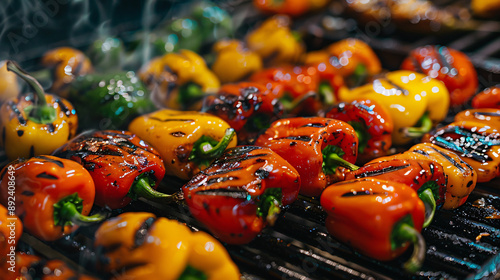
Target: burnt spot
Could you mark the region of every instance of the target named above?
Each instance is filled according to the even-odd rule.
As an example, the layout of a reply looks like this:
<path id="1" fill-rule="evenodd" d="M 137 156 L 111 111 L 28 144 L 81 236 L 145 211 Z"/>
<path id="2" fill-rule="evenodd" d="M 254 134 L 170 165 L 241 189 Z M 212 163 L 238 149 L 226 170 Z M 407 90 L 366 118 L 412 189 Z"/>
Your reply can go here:
<path id="1" fill-rule="evenodd" d="M 292 146 L 296 146 L 297 144 L 297 142 L 293 141 L 292 142 L 291 141 L 289 145 Z"/>
<path id="2" fill-rule="evenodd" d="M 191 152 L 191 150 L 186 148 L 185 146 L 181 145 L 174 150 L 174 154 L 176 155 L 177 159 L 178 159 L 182 162 L 186 162 L 187 161 L 189 156 Z"/>
<path id="3" fill-rule="evenodd" d="M 419 181 L 415 178 L 414 177 L 413 182 L 417 185 L 419 185 Z"/>
<path id="4" fill-rule="evenodd" d="M 283 139 L 295 140 L 300 141 L 307 142 L 311 141 L 311 137 L 307 136 L 287 136 L 289 137 L 280 138 Z"/>
<path id="5" fill-rule="evenodd" d="M 215 212 L 217 215 L 220 215 L 220 210 L 221 209 L 217 208 L 216 207 Z"/>
<path id="6" fill-rule="evenodd" d="M 175 131 L 177 132 L 173 132 L 170 134 L 174 137 L 184 137 L 186 134 L 185 133 L 180 131 Z"/>
<path id="7" fill-rule="evenodd" d="M 27 122 L 24 118 L 21 112 L 17 106 L 13 101 L 9 101 L 7 104 L 7 107 L 10 107 L 11 109 L 14 113 L 17 118 L 19 123 L 24 126 L 26 126 Z"/>
<path id="8" fill-rule="evenodd" d="M 266 160 L 261 158 L 259 158 L 254 161 L 257 165 L 257 163 L 261 163 L 266 162 Z"/>
<path id="9" fill-rule="evenodd" d="M 473 181 L 468 181 L 467 186 L 467 188 L 469 188 L 473 185 Z"/>
<path id="10" fill-rule="evenodd" d="M 69 109 L 64 103 L 61 99 L 56 99 L 55 101 L 59 106 L 61 111 L 64 112 L 65 115 L 69 117 L 72 113 Z"/>
<path id="11" fill-rule="evenodd" d="M 62 168 L 64 168 L 64 163 L 62 161 L 51 158 L 44 156 L 38 156 L 35 158 L 46 160 L 48 162 L 54 163 L 55 164 Z"/>
<path id="12" fill-rule="evenodd" d="M 175 159 L 172 159 L 171 162 L 171 164 L 175 164 Z"/>
<path id="13" fill-rule="evenodd" d="M 210 208 L 209 204 L 205 201 L 204 200 L 202 204 L 203 206 L 203 208 L 206 209 L 204 210 L 208 212 Z"/>
<path id="14" fill-rule="evenodd" d="M 255 171 L 254 175 L 258 177 L 258 178 L 262 180 L 265 179 L 269 176 L 270 172 L 261 168 L 259 168 L 259 169 Z"/>
<path id="15" fill-rule="evenodd" d="M 34 148 L 33 144 L 30 148 L 29 153 L 29 157 L 34 157 L 35 154 L 34 150 Z"/>
<path id="16" fill-rule="evenodd" d="M 18 136 L 21 137 L 23 136 L 24 132 L 24 130 L 18 130 L 17 133 Z"/>
<path id="17" fill-rule="evenodd" d="M 162 119 L 155 117 L 149 117 L 149 119 L 161 122 L 194 122 L 194 120 L 192 119 Z"/>
<path id="18" fill-rule="evenodd" d="M 21 195 L 26 196 L 33 196 L 34 194 L 34 192 L 25 190 L 25 191 L 22 192 Z"/>
<path id="19" fill-rule="evenodd" d="M 249 195 L 249 194 L 245 189 L 238 187 L 231 187 L 229 188 L 221 189 L 217 189 L 201 190 L 196 192 L 197 195 L 219 196 L 223 196 L 231 198 L 242 199 L 247 199 Z"/>
<path id="20" fill-rule="evenodd" d="M 405 164 L 407 165 L 396 166 L 392 166 L 381 168 L 377 170 L 369 171 L 359 174 L 356 175 L 355 178 L 362 178 L 376 176 L 381 175 L 387 173 L 398 171 L 406 168 L 410 166 L 410 164 Z"/>
<path id="21" fill-rule="evenodd" d="M 43 172 L 35 176 L 38 178 L 40 178 L 52 180 L 56 180 L 60 179 L 56 176 L 55 175 L 49 174 L 47 172 Z"/>
<path id="22" fill-rule="evenodd" d="M 55 130 L 54 124 L 53 123 L 49 123 L 48 125 L 47 123 L 47 128 L 49 133 L 53 133 Z"/>
<path id="23" fill-rule="evenodd" d="M 326 127 L 326 124 L 320 123 L 309 123 L 300 127 L 314 127 L 319 128 Z"/>
<path id="24" fill-rule="evenodd" d="M 156 220 L 157 219 L 153 217 L 149 217 L 151 218 L 146 219 L 136 232 L 134 236 L 134 246 L 137 247 L 141 246 L 144 242 L 145 241 L 150 229 Z"/>
<path id="25" fill-rule="evenodd" d="M 376 192 L 372 192 L 368 190 L 364 191 L 358 191 L 360 192 L 353 191 L 342 194 L 341 198 L 342 197 L 353 197 L 358 196 L 375 195 L 388 195 L 388 193 Z"/>

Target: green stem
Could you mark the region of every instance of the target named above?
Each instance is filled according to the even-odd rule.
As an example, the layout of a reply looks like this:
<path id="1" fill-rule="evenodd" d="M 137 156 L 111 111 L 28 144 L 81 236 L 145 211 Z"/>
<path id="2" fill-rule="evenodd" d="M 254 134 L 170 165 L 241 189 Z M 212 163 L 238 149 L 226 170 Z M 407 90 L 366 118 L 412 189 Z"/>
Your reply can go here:
<path id="1" fill-rule="evenodd" d="M 34 105 L 27 108 L 25 110 L 30 120 L 42 124 L 48 124 L 54 122 L 57 118 L 56 112 L 55 108 L 48 106 L 43 88 L 38 81 L 31 76 L 20 67 L 16 62 L 12 61 L 7 61 L 7 69 L 15 73 L 24 80 L 32 87 L 35 92 L 35 100 Z"/>
<path id="2" fill-rule="evenodd" d="M 182 104 L 184 108 L 187 108 L 192 104 L 203 97 L 204 93 L 201 86 L 197 84 L 191 82 L 181 86 L 179 89 L 179 100 L 181 104 Z"/>
<path id="3" fill-rule="evenodd" d="M 367 145 L 369 139 L 371 139 L 371 135 L 370 135 L 366 126 L 362 123 L 358 121 L 349 121 L 348 123 L 353 127 L 355 131 L 358 138 L 358 154 L 362 154 Z"/>
<path id="4" fill-rule="evenodd" d="M 183 273 L 179 276 L 178 280 L 204 280 L 208 279 L 208 276 L 203 272 L 195 268 L 190 265 L 187 265 Z"/>
<path id="5" fill-rule="evenodd" d="M 274 225 L 275 221 L 277 220 L 278 216 L 281 211 L 280 207 L 281 203 L 274 195 L 264 195 L 264 199 L 263 200 L 259 205 L 259 207 L 257 211 L 259 216 L 263 216 L 266 218 L 266 222 L 270 225 Z"/>
<path id="6" fill-rule="evenodd" d="M 329 169 L 336 169 L 337 166 L 341 166 L 346 168 L 352 171 L 359 169 L 359 167 L 345 160 L 338 155 L 338 154 L 333 153 L 328 155 L 324 161 L 324 168 Z"/>
<path id="7" fill-rule="evenodd" d="M 288 112 L 292 111 L 302 104 L 304 101 L 310 98 L 316 98 L 317 96 L 318 95 L 314 92 L 309 92 L 305 94 L 298 98 L 297 98 L 290 102 L 288 102 L 285 100 L 282 101 L 282 104 L 285 110 Z"/>
<path id="8" fill-rule="evenodd" d="M 410 273 L 414 273 L 420 269 L 425 259 L 426 247 L 425 241 L 421 233 L 411 226 L 405 223 L 398 227 L 397 233 L 396 233 L 401 240 L 405 240 L 413 243 L 413 252 L 409 260 L 404 263 L 403 267 L 406 271 Z"/>
<path id="9" fill-rule="evenodd" d="M 420 126 L 413 127 L 409 127 L 403 128 L 403 132 L 406 137 L 414 138 L 418 138 L 431 131 L 433 125 L 432 121 L 429 117 L 429 115 L 427 111 L 419 120 L 416 124 Z"/>
<path id="10" fill-rule="evenodd" d="M 321 82 L 319 86 L 318 91 L 320 97 L 324 104 L 329 105 L 330 105 L 334 104 L 335 100 L 334 92 L 332 87 L 331 87 L 330 83 L 326 82 Z"/>
<path id="11" fill-rule="evenodd" d="M 147 177 L 142 177 L 135 181 L 131 188 L 129 192 L 129 196 L 135 199 L 142 197 L 152 201 L 173 202 L 177 202 L 182 200 L 182 192 L 171 194 L 167 194 L 159 192 L 152 188 Z"/>
<path id="12" fill-rule="evenodd" d="M 81 214 L 83 207 L 83 200 L 78 196 L 78 192 L 63 198 L 59 201 L 53 205 L 54 211 L 53 215 L 54 221 L 54 225 L 59 226 L 64 226 L 76 224 L 81 226 L 88 225 L 100 222 L 106 219 L 106 215 L 100 214 L 96 214 L 92 216 L 86 216 Z"/>
<path id="13" fill-rule="evenodd" d="M 367 67 L 363 64 L 358 64 L 356 67 L 354 72 L 350 78 L 350 79 L 352 82 L 352 87 L 358 87 L 364 84 L 368 76 L 368 74 Z"/>
<path id="14" fill-rule="evenodd" d="M 236 134 L 235 129 L 231 128 L 226 129 L 224 137 L 214 146 L 208 141 L 204 141 L 198 144 L 196 151 L 196 156 L 203 158 L 207 158 L 212 159 L 220 157 L 223 153 L 233 138 Z"/>
<path id="15" fill-rule="evenodd" d="M 419 193 L 419 198 L 423 201 L 426 208 L 426 218 L 424 222 L 423 227 L 425 228 L 430 225 L 432 221 L 436 211 L 437 206 L 436 205 L 436 201 L 434 197 L 434 195 L 431 189 L 429 188 L 428 188 L 423 191 Z"/>

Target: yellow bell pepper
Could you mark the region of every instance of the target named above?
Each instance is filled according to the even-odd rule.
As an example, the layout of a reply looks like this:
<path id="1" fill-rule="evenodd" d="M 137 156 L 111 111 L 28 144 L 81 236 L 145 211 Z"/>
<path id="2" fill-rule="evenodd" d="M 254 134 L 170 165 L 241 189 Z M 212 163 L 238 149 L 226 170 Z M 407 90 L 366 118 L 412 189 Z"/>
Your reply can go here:
<path id="1" fill-rule="evenodd" d="M 138 117 L 131 122 L 129 126 L 129 130 L 145 141 L 151 144 L 160 154 L 165 163 L 166 174 L 177 177 L 184 180 L 189 180 L 194 175 L 206 168 L 228 148 L 236 146 L 237 142 L 234 129 L 231 128 L 228 123 L 220 118 L 207 113 L 188 111 L 180 111 L 164 109 L 149 114 Z"/>
<path id="2" fill-rule="evenodd" d="M 301 41 L 297 39 L 297 36 L 289 29 L 291 21 L 289 17 L 284 15 L 277 15 L 268 19 L 264 22 L 256 29 L 249 33 L 246 39 L 247 44 L 250 49 L 258 54 L 270 66 L 282 64 L 294 64 L 300 61 L 304 52 L 304 47 Z"/>
<path id="3" fill-rule="evenodd" d="M 240 279 L 240 273 L 223 246 L 214 238 L 204 232 L 191 232 L 188 227 L 176 221 L 163 218 L 156 218 L 154 214 L 141 212 L 137 213 L 129 212 L 110 219 L 102 224 L 95 234 L 95 244 L 98 248 L 102 248 L 104 253 L 99 259 L 106 260 L 100 264 L 104 270 L 111 273 L 114 280 L 129 279 L 127 280 L 144 279 L 172 280 L 179 279 L 201 279 L 216 280 L 220 279 L 235 280 Z"/>
<path id="4" fill-rule="evenodd" d="M 346 102 L 351 102 L 358 98 L 372 99 L 379 103 L 388 110 L 394 122 L 394 131 L 392 137 L 393 144 L 398 145 L 406 144 L 412 139 L 420 137 L 431 130 L 433 126 L 443 120 L 446 116 L 448 112 L 450 99 L 447 89 L 441 81 L 428 77 L 423 74 L 404 70 L 401 70 L 387 73 L 384 77 L 375 80 L 371 83 L 354 89 L 350 91 L 339 92 L 339 100 Z"/>
<path id="5" fill-rule="evenodd" d="M 217 77 L 207 66 L 203 58 L 194 52 L 187 50 L 180 50 L 179 53 L 168 53 L 161 57 L 156 58 L 151 61 L 140 70 L 139 76 L 142 81 L 150 87 L 153 91 L 154 98 L 161 102 L 166 108 L 181 110 L 197 110 L 201 109 L 201 101 L 204 95 L 217 92 L 220 86 L 220 83 Z"/>
<path id="6" fill-rule="evenodd" d="M 257 71 L 262 69 L 262 60 L 258 54 L 245 48 L 243 42 L 236 40 L 218 41 L 214 46 L 214 51 L 218 54 L 212 66 L 212 70 L 218 77 L 221 83 L 230 83 L 239 81 Z"/>
<path id="7" fill-rule="evenodd" d="M 27 81 L 35 91 L 35 95 L 22 95 L 17 98 L 13 98 L 6 101 L 0 109 L 0 132 L 1 130 L 0 146 L 4 148 L 7 156 L 10 160 L 14 160 L 20 157 L 28 158 L 36 155 L 49 154 L 75 136 L 78 124 L 78 119 L 75 110 L 69 101 L 53 95 L 45 94 L 41 86 L 35 79 L 28 75 L 13 62 L 9 61 L 7 64 L 8 69 L 14 72 Z"/>
<path id="8" fill-rule="evenodd" d="M 20 90 L 17 80 L 17 75 L 7 70 L 6 61 L 1 61 L 0 64 L 0 104 L 4 102 L 8 99 L 16 97 L 19 94 Z"/>

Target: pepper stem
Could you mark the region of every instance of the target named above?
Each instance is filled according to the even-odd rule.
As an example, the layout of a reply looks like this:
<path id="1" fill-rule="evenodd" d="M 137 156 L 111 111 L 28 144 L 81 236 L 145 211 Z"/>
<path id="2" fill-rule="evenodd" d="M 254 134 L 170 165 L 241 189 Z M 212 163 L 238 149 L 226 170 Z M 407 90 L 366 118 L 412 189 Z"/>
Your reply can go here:
<path id="1" fill-rule="evenodd" d="M 197 141 L 194 146 L 191 154 L 188 159 L 192 160 L 197 157 L 205 159 L 214 159 L 220 157 L 226 149 L 229 144 L 233 138 L 237 134 L 233 128 L 229 128 L 225 130 L 225 134 L 221 140 L 213 147 L 214 142 L 200 138 L 201 141 Z"/>
<path id="2" fill-rule="evenodd" d="M 77 225 L 84 226 L 89 225 L 100 222 L 106 219 L 106 215 L 101 214 L 97 214 L 90 216 L 86 216 L 81 214 L 83 207 L 83 200 L 78 196 L 78 192 L 73 194 L 65 197 L 58 202 L 53 205 L 54 209 L 54 225 L 59 226 L 64 226 L 76 224 Z"/>
<path id="3" fill-rule="evenodd" d="M 150 181 L 148 177 L 144 176 L 136 180 L 132 186 L 130 190 L 128 195 L 134 200 L 140 197 L 146 198 L 146 199 L 154 201 L 171 202 L 177 202 L 182 200 L 182 193 L 180 192 L 172 194 L 167 194 L 156 191 L 151 185 Z"/>
<path id="4" fill-rule="evenodd" d="M 407 137 L 414 138 L 418 138 L 431 131 L 433 125 L 432 121 L 429 117 L 429 114 L 426 112 L 419 120 L 416 124 L 420 126 L 414 127 L 407 127 L 403 128 L 403 134 Z"/>
<path id="5" fill-rule="evenodd" d="M 191 82 L 184 85 L 179 88 L 179 100 L 181 105 L 185 108 L 187 108 L 192 104 L 203 97 L 204 93 L 200 85 Z"/>
<path id="6" fill-rule="evenodd" d="M 410 273 L 414 273 L 420 269 L 424 261 L 425 257 L 426 246 L 425 241 L 421 233 L 411 226 L 407 224 L 402 224 L 398 229 L 397 233 L 400 238 L 409 241 L 413 243 L 413 252 L 411 256 L 408 261 L 403 264 L 403 268 Z"/>
<path id="7" fill-rule="evenodd" d="M 349 79 L 351 82 L 351 87 L 358 87 L 364 84 L 368 76 L 368 74 L 367 67 L 363 64 L 358 64 L 355 69 L 353 73 Z"/>
<path id="8" fill-rule="evenodd" d="M 432 221 L 436 211 L 437 206 L 436 205 L 436 201 L 434 197 L 434 195 L 431 189 L 429 188 L 428 188 L 423 191 L 419 193 L 419 197 L 424 203 L 426 210 L 426 218 L 424 222 L 423 227 L 425 228 L 430 225 Z"/>
<path id="9" fill-rule="evenodd" d="M 362 154 L 367 145 L 368 142 L 371 137 L 366 126 L 362 123 L 358 121 L 349 121 L 348 123 L 354 128 L 356 135 L 358 138 L 358 154 Z"/>
<path id="10" fill-rule="evenodd" d="M 7 61 L 7 69 L 13 72 L 23 79 L 34 89 L 35 93 L 35 101 L 34 105 L 29 107 L 25 109 L 29 119 L 37 123 L 42 124 L 48 124 L 54 122 L 57 118 L 56 112 L 55 108 L 51 107 L 47 104 L 44 90 L 40 83 L 21 68 L 16 62 L 12 61 Z"/>
<path id="11" fill-rule="evenodd" d="M 205 273 L 200 270 L 197 269 L 190 265 L 187 265 L 183 273 L 179 276 L 178 280 L 204 280 L 208 279 L 208 277 Z"/>
<path id="12" fill-rule="evenodd" d="M 257 209 L 257 215 L 260 217 L 265 216 L 266 222 L 272 226 L 275 222 L 277 220 L 278 216 L 281 211 L 281 205 L 282 205 L 281 201 L 282 193 L 280 188 L 272 188 L 266 190 L 262 196 Z"/>
<path id="13" fill-rule="evenodd" d="M 349 162 L 341 157 L 345 154 L 341 148 L 331 145 L 329 145 L 322 150 L 323 158 L 323 162 L 322 166 L 324 174 L 336 174 L 337 167 L 341 166 L 346 168 L 352 171 L 359 169 L 359 167 Z"/>
<path id="14" fill-rule="evenodd" d="M 317 93 L 313 92 L 309 92 L 303 95 L 298 98 L 292 100 L 291 102 L 286 100 L 287 99 L 280 99 L 281 102 L 285 110 L 288 112 L 292 111 L 302 104 L 304 101 L 310 98 L 317 98 Z"/>
<path id="15" fill-rule="evenodd" d="M 334 104 L 335 100 L 334 92 L 332 86 L 327 82 L 321 82 L 318 89 L 318 92 L 321 99 L 325 105 L 330 105 Z"/>

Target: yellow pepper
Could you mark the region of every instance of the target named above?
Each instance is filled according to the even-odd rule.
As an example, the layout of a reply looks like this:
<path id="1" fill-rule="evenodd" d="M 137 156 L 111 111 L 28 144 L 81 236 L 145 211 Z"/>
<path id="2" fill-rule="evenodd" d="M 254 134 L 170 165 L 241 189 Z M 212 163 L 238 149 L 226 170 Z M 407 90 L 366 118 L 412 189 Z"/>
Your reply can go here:
<path id="1" fill-rule="evenodd" d="M 152 89 L 154 97 L 165 106 L 170 109 L 185 110 L 197 110 L 201 109 L 201 101 L 204 95 L 217 92 L 220 86 L 220 83 L 217 77 L 207 66 L 203 58 L 194 52 L 187 50 L 180 50 L 179 53 L 168 53 L 161 57 L 155 58 L 142 68 L 139 74 L 140 79 Z"/>
<path id="2" fill-rule="evenodd" d="M 19 94 L 20 90 L 17 80 L 17 75 L 7 70 L 6 61 L 1 61 L 0 64 L 0 104 L 7 100 L 8 99 L 16 97 Z"/>
<path id="3" fill-rule="evenodd" d="M 19 157 L 29 158 L 38 155 L 49 154 L 75 136 L 78 124 L 78 119 L 75 111 L 69 101 L 53 95 L 45 94 L 40 84 L 33 78 L 29 76 L 14 63 L 10 61 L 7 64 L 8 69 L 14 72 L 27 81 L 35 91 L 35 95 L 22 95 L 17 98 L 13 98 L 4 103 L 0 109 L 0 129 L 1 133 L 0 146 L 4 148 L 7 156 L 10 160 L 14 160 Z"/>
<path id="4" fill-rule="evenodd" d="M 339 100 L 346 102 L 351 102 L 358 98 L 373 99 L 387 109 L 394 122 L 394 131 L 392 137 L 393 144 L 398 145 L 406 144 L 413 139 L 420 137 L 431 130 L 433 126 L 443 120 L 446 116 L 448 112 L 450 99 L 447 89 L 441 81 L 428 77 L 423 74 L 404 70 L 401 70 L 387 73 L 384 77 L 376 79 L 371 83 L 354 89 L 350 91 L 344 91 L 339 93 Z"/>
<path id="5" fill-rule="evenodd" d="M 234 129 L 231 128 L 228 123 L 220 118 L 207 113 L 188 111 L 180 111 L 164 109 L 149 114 L 138 117 L 131 122 L 129 126 L 129 130 L 145 141 L 151 144 L 160 154 L 165 163 L 166 174 L 177 177 L 184 180 L 189 180 L 194 175 L 206 168 L 228 148 L 236 146 L 237 142 Z"/>
<path id="6" fill-rule="evenodd" d="M 264 22 L 256 29 L 249 34 L 246 39 L 247 44 L 250 49 L 260 55 L 264 62 L 271 64 L 269 66 L 289 63 L 292 64 L 299 62 L 304 52 L 304 47 L 302 43 L 290 29 L 291 20 L 288 16 L 282 15 L 277 15 L 268 19 Z"/>
<path id="7" fill-rule="evenodd" d="M 220 279 L 235 280 L 240 279 L 240 273 L 223 246 L 214 238 L 204 232 L 191 232 L 188 227 L 176 221 L 163 218 L 157 218 L 154 214 L 141 212 L 137 213 L 129 212 L 110 219 L 102 224 L 95 234 L 95 245 L 103 249 L 104 255 L 98 259 L 106 260 L 100 264 L 105 271 L 109 272 L 113 275 L 112 279 L 117 280 L 126 279 L 130 280 L 143 279 L 173 280 L 178 279 L 201 279 L 216 280 Z"/>
<path id="8" fill-rule="evenodd" d="M 239 81 L 257 71 L 262 69 L 262 60 L 258 54 L 245 48 L 243 42 L 236 40 L 228 40 L 226 41 L 221 41 L 216 43 L 213 48 L 217 55 L 216 59 L 212 66 L 212 70 L 218 77 L 221 83 L 230 83 Z"/>

